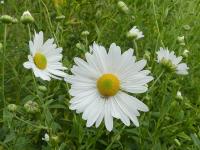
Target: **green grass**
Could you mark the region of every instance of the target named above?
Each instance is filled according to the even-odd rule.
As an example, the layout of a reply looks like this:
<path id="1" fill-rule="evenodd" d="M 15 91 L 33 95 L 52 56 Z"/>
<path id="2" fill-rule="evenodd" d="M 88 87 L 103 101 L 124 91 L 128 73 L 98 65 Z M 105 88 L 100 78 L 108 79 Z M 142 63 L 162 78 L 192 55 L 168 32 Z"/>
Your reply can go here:
<path id="1" fill-rule="evenodd" d="M 200 52 L 200 0 L 124 0 L 130 10 L 130 14 L 125 14 L 118 9 L 116 0 L 67 0 L 65 5 L 55 8 L 51 0 L 5 0 L 5 4 L 0 4 L 0 14 L 7 14 L 19 19 L 24 11 L 29 10 L 35 19 L 35 23 L 30 26 L 32 35 L 36 31 L 44 31 L 45 39 L 53 37 L 56 38 L 59 46 L 63 47 L 63 64 L 69 68 L 74 64 L 73 59 L 76 56 L 84 58 L 84 54 L 88 49 L 88 45 L 90 45 L 95 41 L 107 47 L 113 42 L 120 46 L 124 51 L 131 47 L 134 48 L 133 42 L 126 37 L 126 33 L 134 25 L 144 32 L 145 37 L 137 42 L 138 46 L 139 55 L 138 59 L 142 59 L 147 51 L 150 53 L 150 59 L 147 66 L 150 69 L 155 80 L 149 84 L 149 88 L 162 72 L 162 68 L 156 62 L 156 52 L 160 46 L 165 46 L 174 51 L 178 55 L 182 55 L 184 49 L 189 49 L 189 56 L 183 60 L 190 67 L 188 76 L 179 76 L 175 74 L 165 73 L 159 78 L 153 87 L 147 93 L 135 95 L 150 107 L 150 111 L 139 116 L 140 126 L 137 128 L 133 125 L 126 127 L 119 120 L 115 119 L 114 124 L 114 128 L 112 132 L 108 132 L 102 123 L 100 127 L 96 129 L 96 127 L 86 128 L 86 122 L 80 117 L 82 116 L 68 109 L 70 97 L 68 93 L 68 85 L 63 81 L 54 80 L 47 82 L 37 79 L 37 85 L 43 85 L 47 87 L 47 92 L 38 91 L 37 96 L 31 72 L 31 71 L 24 68 L 23 64 L 27 59 L 29 52 L 28 44 L 29 38 L 27 26 L 19 22 L 16 24 L 8 25 L 7 32 L 7 47 L 5 53 L 5 70 L 4 75 L 5 97 L 6 103 L 4 106 L 2 94 L 0 98 L 0 150 L 36 150 L 40 149 L 47 150 L 51 149 L 70 150 L 101 150 L 105 149 L 109 150 L 113 149 L 136 150 L 196 150 L 200 149 Z M 38 95 L 40 97 L 40 107 L 41 113 L 31 114 L 27 113 L 24 108 L 24 104 L 29 100 L 38 101 Z M 7 105 L 14 102 L 18 107 L 17 112 L 13 113 L 8 111 Z M 41 140 L 48 129 L 52 138 L 48 144 Z M 185 35 L 185 46 L 180 46 L 177 42 L 177 36 Z M 3 43 L 4 35 L 4 24 L 0 22 L 0 42 Z M 90 34 L 87 39 L 80 33 L 85 30 L 89 30 Z M 176 98 L 176 94 L 179 89 L 182 92 L 183 98 L 182 100 Z M 57 21 L 55 17 L 61 14 L 65 15 L 65 19 L 61 21 Z M 2 66 L 3 62 L 1 57 L 0 61 L 1 77 L 1 82 L 3 78 Z M 76 47 L 76 43 L 80 43 L 84 46 L 80 49 Z M 190 26 L 189 30 L 184 29 L 186 25 Z M 3 58 L 3 51 L 1 48 L 0 54 Z M 0 92 L 4 88 L 0 85 Z M 59 137 L 58 142 L 54 137 Z"/>

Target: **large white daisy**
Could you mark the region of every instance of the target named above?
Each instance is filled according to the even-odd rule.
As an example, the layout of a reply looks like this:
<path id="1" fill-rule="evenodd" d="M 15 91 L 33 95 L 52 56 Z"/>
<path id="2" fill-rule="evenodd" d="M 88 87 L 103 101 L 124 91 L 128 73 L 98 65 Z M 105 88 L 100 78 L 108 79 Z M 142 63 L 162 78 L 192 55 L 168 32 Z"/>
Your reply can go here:
<path id="1" fill-rule="evenodd" d="M 61 51 L 62 53 L 62 48 L 57 48 L 57 45 L 53 43 L 54 41 L 54 39 L 48 39 L 44 44 L 43 41 L 43 32 L 38 32 L 40 33 L 35 33 L 35 36 L 33 41 L 29 41 L 30 55 L 28 55 L 28 61 L 23 64 L 25 68 L 30 69 L 32 69 L 36 77 L 39 77 L 44 80 L 48 80 L 48 82 L 51 78 L 60 79 L 66 77 L 66 73 L 62 71 L 66 69 L 60 61 L 62 60 L 62 56 Z"/>
<path id="2" fill-rule="evenodd" d="M 162 64 L 167 67 L 173 71 L 174 70 L 177 74 L 186 75 L 188 74 L 188 69 L 189 69 L 186 63 L 180 63 L 182 59 L 182 56 L 176 57 L 175 53 L 173 52 L 175 51 L 170 52 L 166 47 L 166 49 L 161 47 L 156 53 L 157 53 L 157 62 Z"/>
<path id="3" fill-rule="evenodd" d="M 147 75 L 151 72 L 147 70 L 142 70 L 146 64 L 146 60 L 141 60 L 136 62 L 136 59 L 133 55 L 133 49 L 128 50 L 121 55 L 121 48 L 114 43 L 110 46 L 108 54 L 104 47 L 94 43 L 90 48 L 92 53 L 85 53 L 86 61 L 82 59 L 78 58 L 73 59 L 76 63 L 70 71 L 74 74 L 67 76 L 66 81 L 72 84 L 69 92 L 73 97 L 70 102 L 70 109 L 74 110 L 78 113 L 83 113 L 82 118 L 87 120 L 87 127 L 91 126 L 95 123 L 97 128 L 104 118 L 105 125 L 108 131 L 111 131 L 113 128 L 113 118 L 120 119 L 125 125 L 130 126 L 130 119 L 136 126 L 140 126 L 137 117 L 140 115 L 138 110 L 146 112 L 149 108 L 142 102 L 135 97 L 128 94 L 133 92 L 134 94 L 146 92 L 148 88 L 146 84 L 151 81 L 153 77 Z"/>

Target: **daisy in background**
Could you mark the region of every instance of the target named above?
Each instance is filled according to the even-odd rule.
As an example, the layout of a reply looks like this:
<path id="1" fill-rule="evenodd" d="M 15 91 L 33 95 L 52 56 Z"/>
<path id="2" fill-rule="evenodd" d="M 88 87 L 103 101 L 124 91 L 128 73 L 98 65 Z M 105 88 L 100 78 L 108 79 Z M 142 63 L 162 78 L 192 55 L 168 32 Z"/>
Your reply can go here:
<path id="1" fill-rule="evenodd" d="M 113 118 L 120 119 L 125 125 L 130 126 L 130 119 L 138 128 L 139 124 L 137 117 L 140 115 L 139 110 L 146 112 L 150 109 L 142 102 L 135 97 L 130 95 L 129 93 L 135 93 L 133 94 L 143 93 L 148 90 L 147 83 L 154 79 L 152 78 L 154 77 L 147 75 L 151 72 L 147 70 L 143 70 L 146 64 L 146 60 L 141 60 L 136 62 L 136 59 L 133 55 L 133 49 L 128 50 L 121 55 L 121 48 L 114 43 L 110 46 L 108 54 L 104 47 L 95 43 L 90 48 L 91 53 L 87 52 L 85 55 L 86 61 L 80 58 L 74 58 L 75 64 L 71 70 L 74 75 L 68 75 L 66 79 L 67 82 L 72 84 L 69 92 L 73 97 L 70 102 L 70 109 L 74 110 L 78 113 L 83 113 L 82 118 L 87 121 L 86 127 L 90 127 L 94 124 L 98 127 L 104 118 L 105 125 L 108 131 L 111 131 L 113 128 Z"/>
<path id="2" fill-rule="evenodd" d="M 49 138 L 50 140 L 48 133 L 45 133 L 44 137 L 42 137 L 42 140 L 48 142 L 49 142 Z"/>
<path id="3" fill-rule="evenodd" d="M 66 77 L 66 73 L 63 71 L 66 70 L 66 69 L 60 61 L 62 60 L 62 56 L 61 51 L 62 53 L 62 48 L 57 48 L 57 45 L 53 43 L 54 41 L 54 39 L 49 39 L 45 42 L 43 44 L 43 33 L 42 31 L 38 33 L 35 33 L 34 39 L 33 41 L 29 41 L 30 55 L 28 55 L 28 61 L 23 64 L 25 68 L 30 69 L 32 69 L 35 76 L 38 77 L 39 77 L 44 80 L 51 80 L 51 78 L 60 79 Z"/>
<path id="4" fill-rule="evenodd" d="M 188 74 L 188 69 L 189 69 L 186 63 L 181 63 L 182 57 L 183 56 L 176 57 L 176 54 L 175 56 L 174 51 L 170 52 L 166 47 L 166 49 L 161 47 L 159 51 L 155 52 L 157 53 L 157 62 L 161 64 L 169 71 L 172 71 L 177 73 L 175 74 L 186 75 Z"/>
<path id="5" fill-rule="evenodd" d="M 135 25 L 127 34 L 127 37 L 130 38 L 135 38 L 137 40 L 144 37 L 143 32 L 139 30 Z"/>

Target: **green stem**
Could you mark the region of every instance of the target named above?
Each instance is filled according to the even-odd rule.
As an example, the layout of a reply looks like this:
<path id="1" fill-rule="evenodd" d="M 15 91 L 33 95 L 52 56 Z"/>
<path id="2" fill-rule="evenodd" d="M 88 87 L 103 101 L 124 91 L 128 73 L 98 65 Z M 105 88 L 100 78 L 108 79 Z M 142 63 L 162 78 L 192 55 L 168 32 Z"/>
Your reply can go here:
<path id="1" fill-rule="evenodd" d="M 26 124 L 30 125 L 35 128 L 42 129 L 46 129 L 46 127 L 42 126 L 38 126 L 31 123 L 22 119 L 15 115 L 14 117 L 18 120 Z"/>
<path id="2" fill-rule="evenodd" d="M 6 105 L 5 94 L 5 84 L 4 86 L 5 80 L 5 57 L 6 47 L 7 33 L 7 24 L 5 24 L 4 33 L 4 40 L 3 44 L 4 48 L 3 46 L 2 62 L 2 95 L 4 106 Z"/>
<path id="3" fill-rule="evenodd" d="M 48 132 L 51 138 L 52 132 L 50 125 L 50 122 L 46 119 L 47 117 L 46 110 L 47 112 L 46 107 L 43 101 L 39 95 L 39 92 L 37 87 L 37 83 L 33 72 L 32 71 L 32 75 L 35 89 L 37 98 L 38 98 L 39 102 L 42 107 L 45 119 L 45 121 L 47 124 L 48 128 Z"/>
<path id="4" fill-rule="evenodd" d="M 57 38 L 53 30 L 53 26 L 51 21 L 49 12 L 47 7 L 44 1 L 42 0 L 40 0 L 44 7 L 46 11 L 48 21 L 49 25 L 49 29 L 55 39 L 56 44 L 59 45 Z"/>
<path id="5" fill-rule="evenodd" d="M 31 39 L 31 34 L 30 25 L 28 23 L 27 25 L 29 37 L 30 41 Z"/>
<path id="6" fill-rule="evenodd" d="M 115 142 L 116 142 L 119 136 L 120 134 L 121 136 L 121 134 L 124 130 L 126 126 L 124 125 L 122 129 L 117 133 L 112 141 L 107 147 L 105 150 L 109 150 L 114 143 Z"/>
<path id="7" fill-rule="evenodd" d="M 148 91 L 151 91 L 152 89 L 162 76 L 164 72 L 164 70 L 163 70 L 153 83 L 149 89 Z"/>
<path id="8" fill-rule="evenodd" d="M 136 59 L 138 59 L 139 53 L 138 52 L 138 48 L 136 40 L 134 38 L 133 42 L 134 46 L 135 50 L 134 48 L 135 51 Z"/>
<path id="9" fill-rule="evenodd" d="M 88 48 L 88 40 L 86 35 L 85 40 L 86 47 L 85 50 L 89 49 Z"/>
<path id="10" fill-rule="evenodd" d="M 163 42 L 161 38 L 160 38 L 161 36 L 159 27 L 156 15 L 156 12 L 154 0 L 152 0 L 153 10 L 155 21 L 156 27 L 158 32 L 158 36 L 160 39 L 161 43 L 162 46 L 165 47 Z"/>

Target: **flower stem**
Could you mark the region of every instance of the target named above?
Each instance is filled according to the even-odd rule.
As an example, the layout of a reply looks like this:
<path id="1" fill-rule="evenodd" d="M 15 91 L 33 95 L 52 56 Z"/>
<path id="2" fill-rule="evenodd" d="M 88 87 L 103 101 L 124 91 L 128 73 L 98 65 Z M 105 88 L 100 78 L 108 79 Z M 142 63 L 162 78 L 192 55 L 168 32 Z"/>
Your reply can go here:
<path id="1" fill-rule="evenodd" d="M 138 53 L 138 48 L 136 40 L 134 38 L 133 43 L 135 50 L 136 59 L 138 59 L 139 54 Z"/>
<path id="2" fill-rule="evenodd" d="M 164 72 L 164 70 L 162 70 L 162 72 L 160 74 L 153 83 L 149 89 L 150 92 L 154 86 L 159 80 L 162 76 Z"/>
<path id="3" fill-rule="evenodd" d="M 158 32 L 158 36 L 160 39 L 161 43 L 162 46 L 165 47 L 163 42 L 161 38 L 160 38 L 161 36 L 159 27 L 156 15 L 155 5 L 154 0 L 152 0 L 153 11 L 155 20 L 156 27 Z"/>
<path id="4" fill-rule="evenodd" d="M 6 103 L 5 96 L 5 84 L 4 86 L 5 78 L 5 56 L 6 48 L 7 34 L 7 24 L 5 24 L 4 31 L 4 38 L 3 47 L 2 62 L 2 96 L 4 105 L 4 107 Z"/>
<path id="5" fill-rule="evenodd" d="M 31 34 L 30 25 L 28 23 L 27 25 L 29 37 L 30 41 L 31 39 Z"/>

